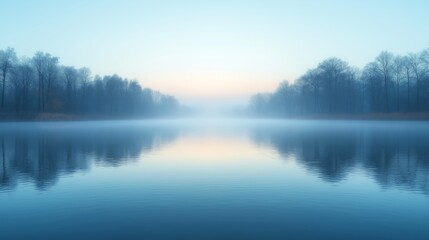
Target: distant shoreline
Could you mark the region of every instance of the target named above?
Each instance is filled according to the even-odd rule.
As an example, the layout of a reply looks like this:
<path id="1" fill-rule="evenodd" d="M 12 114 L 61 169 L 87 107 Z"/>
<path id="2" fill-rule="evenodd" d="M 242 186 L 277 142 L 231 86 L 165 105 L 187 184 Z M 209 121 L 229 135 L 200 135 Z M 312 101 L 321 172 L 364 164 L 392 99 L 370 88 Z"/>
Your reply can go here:
<path id="1" fill-rule="evenodd" d="M 154 116 L 119 116 L 97 115 L 84 115 L 60 113 L 36 113 L 32 114 L 0 114 L 0 122 L 30 122 L 65 121 L 86 121 L 109 120 L 134 120 L 157 119 L 164 119 L 170 117 Z M 429 121 L 429 113 L 413 113 L 409 114 L 405 113 L 377 113 L 375 114 L 343 114 L 321 115 L 294 116 L 286 117 L 274 117 L 276 116 L 268 117 L 246 116 L 242 116 L 238 118 L 257 119 L 291 120 L 351 120 L 349 121 L 358 120 L 362 120 L 375 121 L 379 120 L 406 121 Z M 230 118 L 237 118 L 237 116 L 231 116 Z M 179 118 L 183 118 L 185 116 L 178 116 Z M 193 118 L 191 115 L 189 118 Z M 227 115 L 226 118 L 229 118 Z"/>
<path id="2" fill-rule="evenodd" d="M 405 113 L 374 113 L 372 114 L 342 114 L 320 115 L 310 115 L 302 116 L 280 117 L 271 117 L 274 119 L 280 119 L 301 120 L 394 120 L 403 121 L 412 120 L 425 121 L 429 121 L 429 113 L 409 113 L 411 114 Z"/>
<path id="3" fill-rule="evenodd" d="M 108 120 L 113 120 L 136 119 L 153 119 L 153 116 L 149 117 L 145 116 L 146 117 L 129 116 L 131 117 L 116 116 L 116 117 L 104 115 L 82 115 L 76 114 L 54 113 L 37 113 L 33 114 L 0 114 L 0 122 L 34 122 L 57 121 L 85 121 Z"/>

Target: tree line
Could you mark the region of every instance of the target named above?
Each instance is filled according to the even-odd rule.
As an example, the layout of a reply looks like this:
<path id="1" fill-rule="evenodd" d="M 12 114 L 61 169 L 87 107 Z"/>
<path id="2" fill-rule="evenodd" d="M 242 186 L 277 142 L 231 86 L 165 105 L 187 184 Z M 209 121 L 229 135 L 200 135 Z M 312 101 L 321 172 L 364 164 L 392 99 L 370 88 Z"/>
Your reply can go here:
<path id="1" fill-rule="evenodd" d="M 54 113 L 116 117 L 128 117 L 161 116 L 176 113 L 179 109 L 179 103 L 174 97 L 162 94 L 149 88 L 144 88 L 135 80 L 128 80 L 117 75 L 103 76 L 96 75 L 92 76 L 89 67 L 78 68 L 60 65 L 59 58 L 48 53 L 38 52 L 31 58 L 24 57 L 18 58 L 13 48 L 0 49 L 0 115 L 7 115 L 22 116 L 43 113 Z"/>
<path id="2" fill-rule="evenodd" d="M 274 93 L 259 93 L 251 97 L 249 109 L 252 114 L 259 116 L 290 117 L 296 116 L 321 115 L 350 114 L 393 113 L 416 113 L 429 112 L 429 49 L 416 53 L 411 53 L 405 56 L 395 55 L 386 51 L 381 52 L 376 58 L 362 69 L 351 67 L 346 61 L 336 58 L 329 58 L 319 63 L 317 67 L 309 70 L 292 84 L 286 81 L 281 83 Z"/>

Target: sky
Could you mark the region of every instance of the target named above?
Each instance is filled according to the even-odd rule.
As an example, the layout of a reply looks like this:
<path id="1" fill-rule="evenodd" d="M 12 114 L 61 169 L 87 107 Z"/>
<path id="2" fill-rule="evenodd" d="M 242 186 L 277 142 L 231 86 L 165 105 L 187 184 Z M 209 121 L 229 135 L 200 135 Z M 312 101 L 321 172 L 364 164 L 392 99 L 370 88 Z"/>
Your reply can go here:
<path id="1" fill-rule="evenodd" d="M 30 57 L 38 50 L 48 52 L 59 57 L 62 64 L 90 68 L 94 74 L 106 75 L 115 74 L 131 79 L 136 79 L 144 86 L 175 96 L 182 102 L 191 106 L 205 104 L 234 106 L 248 103 L 249 96 L 255 93 L 273 91 L 281 81 L 287 80 L 292 82 L 308 69 L 316 66 L 323 59 L 335 56 L 347 61 L 353 66 L 361 68 L 384 49 L 397 54 L 420 51 L 429 47 L 428 15 L 429 1 L 333 0 L 315 1 L 235 0 L 131 1 L 123 0 L 119 1 L 75 0 L 71 1 L 51 0 L 0 0 L 0 49 L 13 46 L 18 54 Z"/>

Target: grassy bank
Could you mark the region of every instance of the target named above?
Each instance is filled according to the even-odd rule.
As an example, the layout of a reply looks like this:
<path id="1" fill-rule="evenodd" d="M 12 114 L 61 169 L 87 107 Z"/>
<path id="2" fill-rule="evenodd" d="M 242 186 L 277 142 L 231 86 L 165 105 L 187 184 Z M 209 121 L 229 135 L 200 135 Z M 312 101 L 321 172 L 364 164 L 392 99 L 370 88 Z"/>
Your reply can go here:
<path id="1" fill-rule="evenodd" d="M 310 120 L 308 119 L 321 120 L 419 120 L 424 121 L 429 120 L 429 113 L 374 113 L 372 114 L 340 114 L 318 115 L 311 115 L 298 117 L 294 117 L 294 119 L 305 119 Z"/>
<path id="2" fill-rule="evenodd" d="M 95 116 L 87 116 L 71 114 L 57 113 L 36 113 L 34 114 L 0 114 L 0 121 L 71 121 L 80 120 L 97 119 L 97 117 Z"/>

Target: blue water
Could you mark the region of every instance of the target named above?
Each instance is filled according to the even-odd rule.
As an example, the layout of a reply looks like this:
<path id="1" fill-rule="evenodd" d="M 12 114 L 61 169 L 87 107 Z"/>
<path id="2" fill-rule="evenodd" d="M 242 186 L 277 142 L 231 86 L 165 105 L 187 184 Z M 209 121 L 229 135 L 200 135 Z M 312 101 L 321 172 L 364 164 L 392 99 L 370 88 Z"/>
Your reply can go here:
<path id="1" fill-rule="evenodd" d="M 234 120 L 217 120 L 114 121 L 23 123 L 0 123 L 0 239 L 425 239 L 429 239 L 429 123 L 421 122 Z"/>

